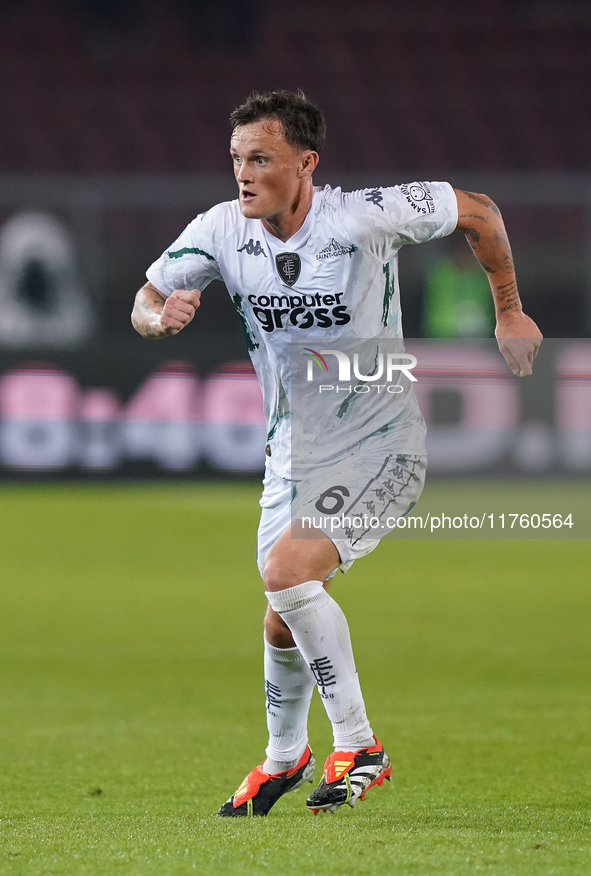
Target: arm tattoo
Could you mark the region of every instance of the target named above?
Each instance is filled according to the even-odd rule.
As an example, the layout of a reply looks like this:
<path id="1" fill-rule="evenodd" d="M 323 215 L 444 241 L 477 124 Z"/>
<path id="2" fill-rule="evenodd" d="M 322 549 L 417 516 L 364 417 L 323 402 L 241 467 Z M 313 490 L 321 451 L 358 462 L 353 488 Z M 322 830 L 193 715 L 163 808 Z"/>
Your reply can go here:
<path id="1" fill-rule="evenodd" d="M 489 199 L 480 196 L 474 193 L 464 191 L 463 193 L 469 198 L 482 206 L 500 216 L 500 211 L 494 202 Z"/>
<path id="2" fill-rule="evenodd" d="M 155 306 L 160 308 L 160 310 L 162 310 L 164 303 L 161 296 L 158 295 L 154 293 L 152 295 L 151 304 Z"/>
<path id="3" fill-rule="evenodd" d="M 132 314 L 132 324 L 136 330 L 145 338 L 150 339 L 158 339 L 166 335 L 154 325 L 154 317 L 158 318 L 162 311 L 164 306 L 164 301 L 157 291 L 149 288 L 144 287 L 138 294 Z"/>
<path id="4" fill-rule="evenodd" d="M 498 292 L 499 306 L 500 312 L 505 312 L 519 306 L 520 302 L 516 284 L 514 280 L 502 285 L 498 285 L 496 288 Z"/>
<path id="5" fill-rule="evenodd" d="M 501 253 L 490 238 L 486 228 L 479 229 L 472 226 L 462 228 L 462 229 L 475 255 L 481 266 L 487 273 L 492 274 L 500 270 L 507 273 L 512 273 L 514 269 L 509 242 L 504 230 L 498 230 L 494 232 L 494 241 L 501 245 Z M 486 222 L 489 220 L 475 214 L 462 214 L 461 219 L 472 218 Z M 493 264 L 497 262 L 498 267 L 494 268 L 487 264 L 492 255 Z M 481 241 L 481 234 L 485 234 L 485 239 Z M 486 255 L 486 262 L 482 259 Z"/>
<path id="6" fill-rule="evenodd" d="M 464 234 L 476 243 L 480 243 L 480 232 L 475 228 L 464 228 Z"/>
<path id="7" fill-rule="evenodd" d="M 460 214 L 459 219 L 471 218 L 480 220 L 481 221 L 485 223 L 487 223 L 489 218 L 481 215 L 472 213 L 468 214 L 464 213 L 465 214 Z"/>
<path id="8" fill-rule="evenodd" d="M 480 232 L 474 228 L 464 228 L 463 231 L 474 254 L 481 267 L 489 274 L 497 273 L 495 269 L 491 267 L 483 261 L 482 247 L 476 245 L 480 245 Z M 480 250 L 477 253 L 476 249 Z"/>
<path id="9" fill-rule="evenodd" d="M 495 236 L 497 240 L 501 245 L 504 251 L 502 252 L 503 270 L 511 274 L 514 270 L 514 265 L 511 253 L 510 245 L 507 237 L 504 232 L 496 232 Z"/>
<path id="10" fill-rule="evenodd" d="M 464 233 L 468 238 L 468 236 L 474 241 L 478 243 L 480 240 L 480 234 L 476 228 L 470 227 L 464 229 Z"/>
<path id="11" fill-rule="evenodd" d="M 476 258 L 483 269 L 489 275 L 499 274 L 498 279 L 488 276 L 498 314 L 522 307 L 514 277 L 514 266 L 509 241 L 506 234 L 499 209 L 488 197 L 469 192 L 462 193 L 481 208 L 476 212 L 465 212 L 459 215 L 458 227 L 464 234 Z"/>
<path id="12" fill-rule="evenodd" d="M 145 338 L 150 339 L 156 339 L 162 336 L 161 333 L 157 332 L 149 323 L 144 321 L 137 324 L 139 331 Z"/>

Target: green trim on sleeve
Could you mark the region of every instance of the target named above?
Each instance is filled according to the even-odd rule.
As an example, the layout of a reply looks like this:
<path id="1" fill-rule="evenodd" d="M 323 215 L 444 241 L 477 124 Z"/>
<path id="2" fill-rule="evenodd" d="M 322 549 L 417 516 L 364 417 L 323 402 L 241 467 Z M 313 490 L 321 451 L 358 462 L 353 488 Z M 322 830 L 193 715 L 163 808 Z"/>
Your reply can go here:
<path id="1" fill-rule="evenodd" d="M 188 254 L 192 254 L 201 255 L 205 257 L 210 260 L 215 262 L 215 257 L 199 248 L 195 247 L 186 247 L 174 252 L 168 251 L 167 256 L 172 259 L 176 259 Z"/>

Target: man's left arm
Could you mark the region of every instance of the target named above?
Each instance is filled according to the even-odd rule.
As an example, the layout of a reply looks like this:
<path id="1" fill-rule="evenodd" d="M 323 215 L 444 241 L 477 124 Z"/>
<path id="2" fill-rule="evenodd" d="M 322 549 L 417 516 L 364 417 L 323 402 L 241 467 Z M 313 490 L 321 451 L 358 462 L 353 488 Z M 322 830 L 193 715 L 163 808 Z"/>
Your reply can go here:
<path id="1" fill-rule="evenodd" d="M 464 233 L 473 252 L 488 277 L 496 313 L 496 326 L 495 333 L 501 352 L 514 374 L 522 377 L 532 374 L 532 365 L 543 337 L 534 321 L 524 314 L 518 292 L 511 250 L 500 211 L 491 199 L 485 195 L 455 190 L 458 203 L 458 222 L 456 230 Z"/>

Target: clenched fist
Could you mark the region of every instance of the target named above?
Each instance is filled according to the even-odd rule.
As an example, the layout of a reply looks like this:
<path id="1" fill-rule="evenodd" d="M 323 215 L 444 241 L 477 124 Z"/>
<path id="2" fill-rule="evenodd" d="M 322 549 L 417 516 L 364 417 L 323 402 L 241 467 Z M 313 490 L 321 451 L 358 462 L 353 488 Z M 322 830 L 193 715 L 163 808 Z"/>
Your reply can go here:
<path id="1" fill-rule="evenodd" d="M 191 322 L 194 316 L 196 310 L 200 305 L 200 300 L 201 292 L 197 289 L 191 290 L 176 290 L 166 300 L 160 316 L 160 324 L 165 334 L 170 335 L 175 335 Z"/>
<path id="2" fill-rule="evenodd" d="M 520 377 L 528 376 L 532 374 L 533 361 L 537 355 L 542 339 L 542 334 L 534 321 L 521 311 L 507 313 L 498 319 L 495 333 L 500 351 L 514 374 Z"/>

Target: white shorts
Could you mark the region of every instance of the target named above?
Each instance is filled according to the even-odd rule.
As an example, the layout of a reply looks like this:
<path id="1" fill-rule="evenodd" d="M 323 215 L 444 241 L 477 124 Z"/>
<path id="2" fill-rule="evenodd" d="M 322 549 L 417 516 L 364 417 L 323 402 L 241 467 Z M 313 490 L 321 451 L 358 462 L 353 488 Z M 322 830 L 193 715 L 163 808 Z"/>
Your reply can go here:
<path id="1" fill-rule="evenodd" d="M 351 457 L 331 466 L 318 466 L 306 478 L 296 481 L 284 479 L 267 469 L 261 501 L 262 512 L 257 537 L 257 562 L 262 575 L 262 565 L 267 552 L 295 518 L 305 523 L 323 531 L 335 543 L 341 562 L 338 568 L 345 572 L 355 560 L 372 552 L 381 539 L 395 529 L 397 519 L 409 513 L 415 506 L 423 489 L 426 471 L 427 456 L 395 453 L 387 455 L 383 451 L 364 454 L 358 451 Z"/>

